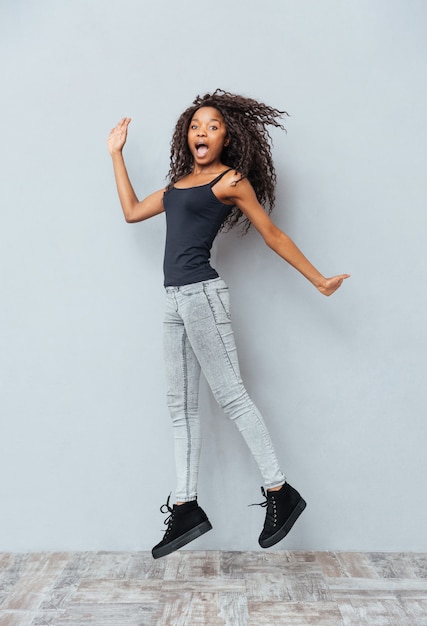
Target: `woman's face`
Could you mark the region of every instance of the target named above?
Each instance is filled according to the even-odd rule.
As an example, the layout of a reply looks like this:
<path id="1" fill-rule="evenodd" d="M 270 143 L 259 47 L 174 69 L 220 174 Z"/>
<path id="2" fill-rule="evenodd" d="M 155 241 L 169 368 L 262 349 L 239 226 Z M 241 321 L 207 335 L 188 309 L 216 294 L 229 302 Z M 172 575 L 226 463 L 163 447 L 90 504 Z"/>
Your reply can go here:
<path id="1" fill-rule="evenodd" d="M 219 111 L 215 108 L 206 106 L 199 109 L 195 112 L 189 126 L 187 138 L 189 148 L 193 156 L 195 163 L 202 165 L 210 165 L 221 162 L 221 155 L 223 150 L 228 144 L 227 128 L 223 117 Z"/>

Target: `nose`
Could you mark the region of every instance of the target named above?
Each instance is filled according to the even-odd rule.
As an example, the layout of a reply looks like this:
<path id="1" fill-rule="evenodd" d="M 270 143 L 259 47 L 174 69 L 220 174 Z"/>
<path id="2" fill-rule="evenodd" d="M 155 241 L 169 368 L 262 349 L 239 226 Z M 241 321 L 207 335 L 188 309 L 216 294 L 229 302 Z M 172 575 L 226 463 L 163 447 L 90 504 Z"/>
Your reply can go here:
<path id="1" fill-rule="evenodd" d="M 197 135 L 199 136 L 202 135 L 206 135 L 206 132 L 204 128 L 200 127 L 199 128 L 197 131 Z"/>

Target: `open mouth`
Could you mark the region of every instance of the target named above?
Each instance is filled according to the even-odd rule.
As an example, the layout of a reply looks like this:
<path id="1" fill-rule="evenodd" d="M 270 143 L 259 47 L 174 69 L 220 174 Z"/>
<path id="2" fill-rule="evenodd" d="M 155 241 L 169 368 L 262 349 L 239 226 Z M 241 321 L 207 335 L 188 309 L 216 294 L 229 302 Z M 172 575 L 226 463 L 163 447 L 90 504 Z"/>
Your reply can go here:
<path id="1" fill-rule="evenodd" d="M 202 158 L 206 155 L 208 150 L 208 146 L 206 144 L 202 143 L 197 143 L 196 146 L 196 152 L 198 157 Z"/>

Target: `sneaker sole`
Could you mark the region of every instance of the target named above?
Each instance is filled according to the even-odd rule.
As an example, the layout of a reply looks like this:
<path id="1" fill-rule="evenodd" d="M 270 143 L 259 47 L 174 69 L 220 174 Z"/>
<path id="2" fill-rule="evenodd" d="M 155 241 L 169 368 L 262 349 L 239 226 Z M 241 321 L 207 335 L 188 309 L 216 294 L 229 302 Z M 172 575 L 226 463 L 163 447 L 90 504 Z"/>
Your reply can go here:
<path id="1" fill-rule="evenodd" d="M 260 547 L 267 548 L 271 547 L 283 539 L 290 531 L 295 523 L 306 507 L 305 499 L 301 498 L 288 519 L 286 521 L 284 525 L 273 535 L 267 539 L 263 540 L 259 540 Z"/>
<path id="2" fill-rule="evenodd" d="M 212 526 L 209 521 L 205 521 L 167 544 L 157 549 L 153 548 L 152 553 L 153 558 L 156 559 L 167 555 L 175 551 L 199 537 L 212 529 Z"/>

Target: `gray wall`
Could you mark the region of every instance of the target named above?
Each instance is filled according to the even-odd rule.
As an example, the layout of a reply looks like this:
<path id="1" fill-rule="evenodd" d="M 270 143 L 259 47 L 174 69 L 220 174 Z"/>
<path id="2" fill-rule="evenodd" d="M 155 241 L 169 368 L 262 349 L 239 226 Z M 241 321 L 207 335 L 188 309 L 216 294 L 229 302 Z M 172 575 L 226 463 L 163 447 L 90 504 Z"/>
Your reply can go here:
<path id="1" fill-rule="evenodd" d="M 158 509 L 174 486 L 174 464 L 161 352 L 163 215 L 143 224 L 127 225 L 121 216 L 105 141 L 109 130 L 124 114 L 133 118 L 126 156 L 137 193 L 141 196 L 162 187 L 168 166 L 169 142 L 176 118 L 197 94 L 219 87 L 253 96 L 289 111 L 288 133 L 274 133 L 274 154 L 279 177 L 275 218 L 325 275 L 349 271 L 353 277 L 329 300 L 271 252 L 254 231 L 244 238 L 233 232 L 217 239 L 214 262 L 232 289 L 235 328 L 244 377 L 251 394 L 264 413 L 289 480 L 303 492 L 309 506 L 282 549 L 427 550 L 426 445 L 426 299 L 425 276 L 426 31 L 427 7 L 425 1 L 369 0 L 274 0 L 261 5 L 253 0 L 205 2 L 68 0 L 6 1 L 0 8 L 1 122 L 1 332 L 0 549 L 9 551 L 73 549 L 146 550 L 160 539 L 163 518 Z M 255 549 L 265 510 L 246 506 L 261 499 L 259 473 L 236 429 L 220 413 L 203 382 L 202 389 L 204 442 L 199 497 L 215 528 L 191 547 L 200 549 Z"/>

